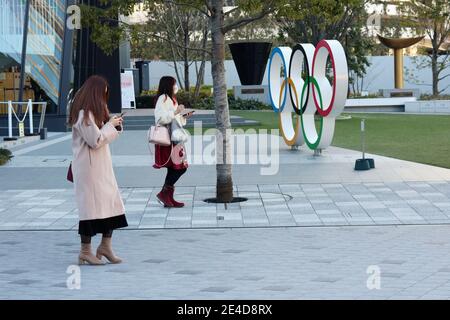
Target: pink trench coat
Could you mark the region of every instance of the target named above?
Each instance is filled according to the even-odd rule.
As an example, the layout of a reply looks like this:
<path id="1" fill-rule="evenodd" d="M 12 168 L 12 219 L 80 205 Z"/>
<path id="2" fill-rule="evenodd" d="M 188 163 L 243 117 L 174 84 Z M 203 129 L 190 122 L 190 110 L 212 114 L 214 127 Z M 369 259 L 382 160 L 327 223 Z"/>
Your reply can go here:
<path id="1" fill-rule="evenodd" d="M 124 206 L 113 170 L 112 162 L 109 144 L 118 137 L 119 133 L 111 123 L 106 123 L 100 130 L 96 124 L 92 115 L 90 112 L 90 118 L 89 125 L 84 124 L 84 111 L 81 109 L 77 122 L 72 129 L 72 144 L 73 156 L 72 167 L 76 200 L 79 213 L 80 221 L 87 220 L 104 219 L 124 214 L 125 210 Z"/>

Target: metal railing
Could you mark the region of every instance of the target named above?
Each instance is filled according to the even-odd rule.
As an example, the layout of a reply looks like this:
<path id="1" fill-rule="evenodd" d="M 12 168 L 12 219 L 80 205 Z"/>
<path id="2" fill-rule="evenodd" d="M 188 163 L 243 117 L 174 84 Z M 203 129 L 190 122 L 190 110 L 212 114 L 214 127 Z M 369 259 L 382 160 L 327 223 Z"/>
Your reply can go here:
<path id="1" fill-rule="evenodd" d="M 29 118 L 29 134 L 34 135 L 33 110 L 34 105 L 41 106 L 39 125 L 37 134 L 39 134 L 43 128 L 45 116 L 46 112 L 47 102 L 34 102 L 30 99 L 25 102 L 15 102 L 11 101 L 1 102 L 0 100 L 0 105 L 8 105 L 8 138 L 13 139 L 12 131 L 13 127 L 13 114 L 16 119 L 19 125 L 19 136 L 24 136 L 24 124 L 27 114 Z M 26 105 L 26 109 L 22 118 L 19 117 L 14 109 L 13 105 L 21 106 Z M 22 116 L 22 114 L 19 115 Z"/>

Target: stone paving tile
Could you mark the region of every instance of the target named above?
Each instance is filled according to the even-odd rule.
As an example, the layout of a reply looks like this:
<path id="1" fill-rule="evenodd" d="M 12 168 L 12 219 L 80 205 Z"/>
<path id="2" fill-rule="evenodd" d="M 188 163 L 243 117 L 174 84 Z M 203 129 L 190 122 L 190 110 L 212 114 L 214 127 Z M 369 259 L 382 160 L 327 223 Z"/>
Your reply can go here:
<path id="1" fill-rule="evenodd" d="M 7 249 L 14 243 L 16 250 L 8 251 L 8 258 L 0 265 L 1 298 L 37 299 L 66 298 L 108 298 L 113 299 L 143 297 L 154 299 L 163 296 L 169 298 L 185 298 L 226 297 L 239 299 L 276 298 L 305 298 L 334 299 L 339 298 L 400 299 L 404 297 L 419 297 L 425 299 L 436 297 L 448 299 L 450 272 L 445 272 L 450 266 L 450 259 L 447 254 L 450 243 L 450 227 L 443 226 L 419 227 L 366 227 L 326 228 L 296 228 L 212 230 L 117 231 L 114 248 L 125 260 L 124 264 L 97 268 L 81 267 L 82 290 L 70 290 L 63 287 L 69 274 L 65 273 L 67 266 L 76 261 L 77 251 L 60 250 L 66 247 L 79 247 L 76 232 L 24 232 L 17 242 L 17 232 L 0 232 L 0 251 Z M 381 290 L 369 290 L 366 286 L 367 279 L 366 268 L 371 265 L 378 265 L 381 270 Z M 7 271 L 17 269 L 18 262 L 26 260 L 27 264 L 21 263 L 21 272 L 11 276 Z M 44 251 L 46 255 L 32 255 L 36 247 Z M 30 240 L 37 246 L 29 247 Z"/>
<path id="2" fill-rule="evenodd" d="M 236 193 L 249 198 L 246 202 L 224 205 L 207 204 L 203 200 L 209 196 L 213 196 L 214 188 L 210 186 L 192 187 L 178 187 L 176 193 L 177 197 L 187 205 L 181 209 L 172 209 L 162 208 L 156 200 L 156 191 L 160 188 L 125 188 L 121 190 L 125 203 L 131 228 L 175 226 L 179 221 L 184 227 L 244 227 L 249 225 L 256 226 L 291 226 L 296 223 L 303 226 L 347 224 L 358 225 L 387 224 L 450 224 L 450 182 L 425 182 L 343 183 L 241 185 L 235 186 Z M 0 230 L 35 230 L 51 228 L 65 230 L 75 229 L 77 224 L 77 211 L 72 189 L 58 189 L 54 190 L 6 190 L 0 198 Z M 158 218 L 161 220 L 153 220 L 148 218 Z"/>

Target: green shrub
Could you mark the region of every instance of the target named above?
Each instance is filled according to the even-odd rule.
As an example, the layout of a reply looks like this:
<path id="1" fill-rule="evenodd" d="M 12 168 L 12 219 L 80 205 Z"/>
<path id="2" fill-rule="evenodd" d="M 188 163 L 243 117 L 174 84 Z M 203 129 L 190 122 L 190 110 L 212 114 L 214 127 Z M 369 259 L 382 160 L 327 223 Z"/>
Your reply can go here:
<path id="1" fill-rule="evenodd" d="M 157 94 L 157 90 L 145 90 L 141 92 L 141 96 L 147 96 L 156 95 Z"/>
<path id="2" fill-rule="evenodd" d="M 203 86 L 199 92 L 198 98 L 194 99 L 193 88 L 191 92 L 187 92 L 181 89 L 177 94 L 177 100 L 179 104 L 183 104 L 187 108 L 209 110 L 214 110 L 214 100 L 211 89 L 211 86 Z M 272 110 L 270 106 L 255 100 L 247 100 L 235 99 L 233 91 L 232 89 L 227 91 L 230 110 Z M 156 91 L 152 90 L 144 91 L 142 95 L 136 98 L 136 102 L 137 108 L 154 108 Z"/>
<path id="3" fill-rule="evenodd" d="M 5 164 L 13 157 L 12 152 L 6 149 L 0 148 L 0 166 Z"/>
<path id="4" fill-rule="evenodd" d="M 2 148 L 0 148 L 0 155 L 11 157 L 12 157 L 12 152 L 10 150 Z"/>
<path id="5" fill-rule="evenodd" d="M 272 110 L 272 107 L 268 105 L 258 101 L 252 100 L 248 100 L 236 99 L 233 97 L 229 97 L 229 105 L 231 110 Z"/>
<path id="6" fill-rule="evenodd" d="M 180 90 L 177 94 L 177 100 L 179 104 L 183 104 L 186 108 L 196 108 L 196 104 L 203 100 L 212 98 L 212 96 L 210 92 L 206 91 L 200 91 L 197 99 L 194 99 L 194 93 L 192 92 L 189 93 L 185 91 Z"/>
<path id="7" fill-rule="evenodd" d="M 269 110 L 273 109 L 270 106 L 260 102 L 259 101 L 235 99 L 234 97 L 228 97 L 229 107 L 230 110 Z M 195 103 L 194 107 L 195 109 L 210 110 L 214 110 L 215 106 L 213 97 L 201 99 Z"/>

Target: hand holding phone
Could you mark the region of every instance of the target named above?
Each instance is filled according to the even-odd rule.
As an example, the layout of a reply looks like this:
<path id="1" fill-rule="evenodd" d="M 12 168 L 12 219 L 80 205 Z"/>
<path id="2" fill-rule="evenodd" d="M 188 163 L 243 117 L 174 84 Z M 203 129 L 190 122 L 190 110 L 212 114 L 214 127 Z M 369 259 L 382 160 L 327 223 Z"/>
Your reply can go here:
<path id="1" fill-rule="evenodd" d="M 118 120 L 118 125 L 115 126 L 116 130 L 118 131 L 122 131 L 122 126 L 123 118 L 122 120 L 123 116 L 127 113 L 126 112 L 122 112 L 120 115 L 116 116 L 113 117 L 115 118 L 113 119 Z"/>
<path id="2" fill-rule="evenodd" d="M 189 110 L 187 109 L 182 112 L 182 116 L 188 118 L 192 116 L 195 111 L 193 110 Z"/>

